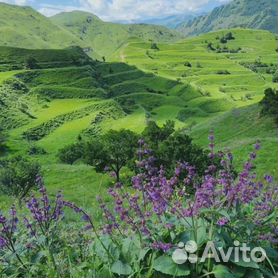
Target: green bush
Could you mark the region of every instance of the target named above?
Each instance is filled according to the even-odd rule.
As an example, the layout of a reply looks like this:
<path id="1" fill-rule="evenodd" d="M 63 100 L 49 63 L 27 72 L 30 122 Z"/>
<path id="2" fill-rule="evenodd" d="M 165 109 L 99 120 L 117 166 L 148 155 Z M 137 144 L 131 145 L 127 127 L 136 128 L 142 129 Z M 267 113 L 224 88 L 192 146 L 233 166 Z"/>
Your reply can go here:
<path id="1" fill-rule="evenodd" d="M 261 109 L 261 114 L 264 115 L 268 115 L 274 117 L 276 123 L 278 126 L 278 92 L 271 88 L 269 88 L 264 91 L 264 98 L 260 101 Z"/>
<path id="2" fill-rule="evenodd" d="M 227 75 L 232 74 L 227 70 L 218 70 L 216 73 L 220 75 Z"/>
<path id="3" fill-rule="evenodd" d="M 29 160 L 26 157 L 18 156 L 13 158 L 0 161 L 0 190 L 4 193 L 8 195 L 12 196 L 16 198 L 20 201 L 24 198 L 29 194 L 30 190 L 36 186 L 36 179 L 40 172 L 40 165 L 36 162 Z"/>
<path id="4" fill-rule="evenodd" d="M 159 48 L 157 44 L 158 43 L 152 43 L 150 48 L 154 50 L 159 50 Z"/>
<path id="5" fill-rule="evenodd" d="M 65 147 L 63 149 L 59 150 L 58 156 L 60 161 L 67 164 L 71 164 L 71 165 L 79 159 L 80 159 L 83 157 L 84 153 L 84 144 L 80 143 L 76 143 Z"/>

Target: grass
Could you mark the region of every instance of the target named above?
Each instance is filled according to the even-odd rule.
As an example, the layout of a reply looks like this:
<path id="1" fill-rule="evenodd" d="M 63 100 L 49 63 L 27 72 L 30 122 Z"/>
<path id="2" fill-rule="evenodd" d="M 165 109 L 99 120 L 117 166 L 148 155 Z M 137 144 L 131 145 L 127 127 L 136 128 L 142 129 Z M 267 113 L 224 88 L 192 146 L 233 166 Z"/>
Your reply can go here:
<path id="1" fill-rule="evenodd" d="M 47 154 L 31 157 L 41 163 L 46 184 L 52 195 L 59 189 L 63 190 L 67 199 L 97 211 L 95 200 L 97 194 L 105 195 L 105 191 L 111 182 L 108 176 L 96 173 L 92 167 L 78 162 L 72 166 L 61 164 L 57 157 L 58 150 L 76 141 L 78 136 L 85 130 L 92 127 L 92 121 L 101 110 L 106 116 L 97 126 L 102 133 L 112 128 L 118 130 L 124 128 L 139 132 L 143 130 L 148 119 L 154 119 L 161 125 L 167 120 L 174 120 L 177 128 L 184 128 L 193 137 L 195 142 L 204 147 L 207 147 L 207 137 L 211 127 L 215 130 L 218 148 L 229 148 L 235 152 L 235 162 L 238 169 L 257 139 L 262 141 L 262 149 L 255 167 L 261 177 L 266 172 L 276 176 L 277 155 L 277 135 L 275 126 L 271 119 L 260 117 L 257 103 L 262 98 L 264 88 L 275 86 L 267 74 L 257 74 L 239 64 L 243 61 L 253 61 L 259 57 L 263 63 L 276 63 L 275 37 L 266 31 L 232 30 L 236 39 L 227 43 L 229 48 L 241 47 L 244 53 L 216 53 L 207 49 L 207 42 L 218 43 L 216 38 L 220 33 L 212 33 L 176 43 L 159 43 L 159 51 L 150 50 L 150 44 L 137 39 L 132 39 L 115 53 L 110 63 L 92 63 L 86 66 L 76 66 L 31 70 L 0 72 L 0 83 L 12 77 L 19 78 L 30 90 L 28 103 L 35 118 L 18 127 L 7 130 L 7 145 L 11 155 L 22 154 L 26 155 L 31 145 L 37 145 L 46 150 Z M 77 118 L 68 118 L 38 141 L 28 142 L 21 137 L 24 132 L 48 122 L 57 117 L 78 111 L 99 103 L 111 103 L 105 107 L 101 106 Z M 103 93 L 97 98 L 86 95 L 91 88 L 101 89 Z M 5 196 L 0 196 L 1 206 L 7 206 L 11 201 Z M 217 71 L 228 69 L 230 75 L 219 75 Z M 56 88 L 53 96 L 44 93 L 50 88 Z M 191 62 L 191 68 L 184 65 L 186 61 Z M 126 64 L 122 63 L 123 54 Z M 68 89 L 72 90 L 69 98 Z M 252 97 L 245 97 L 248 93 Z M 21 114 L 14 116 L 20 118 Z"/>
<path id="2" fill-rule="evenodd" d="M 194 88 L 190 93 L 181 91 L 183 85 L 167 92 L 176 96 L 179 103 L 174 104 L 161 102 L 153 110 L 152 118 L 161 123 L 170 118 L 175 118 L 178 113 L 182 114 L 183 125 L 177 120 L 177 127 L 187 127 L 189 134 L 194 137 L 195 142 L 205 147 L 207 143 L 207 136 L 210 128 L 214 129 L 220 142 L 220 147 L 228 147 L 235 151 L 239 161 L 246 157 L 251 146 L 258 138 L 263 142 L 262 157 L 266 155 L 268 159 L 264 160 L 259 158 L 257 164 L 257 170 L 261 176 L 266 170 L 277 176 L 276 170 L 277 162 L 277 135 L 275 125 L 268 119 L 259 117 L 259 108 L 256 104 L 262 99 L 265 88 L 277 86 L 272 82 L 272 75 L 256 73 L 241 65 L 242 62 L 253 62 L 257 60 L 269 64 L 277 64 L 276 40 L 274 35 L 266 31 L 242 29 L 233 29 L 209 33 L 193 38 L 170 44 L 158 44 L 159 51 L 150 49 L 150 44 L 137 39 L 131 39 L 120 49 L 114 54 L 112 60 L 119 61 L 124 54 L 126 63 L 133 65 L 146 72 L 172 80 L 178 80 L 182 84 L 189 84 Z M 222 49 L 225 45 L 228 49 L 242 49 L 237 53 L 218 53 L 207 48 L 209 42 L 216 48 L 218 44 Z M 235 38 L 224 45 L 220 43 L 218 38 L 229 32 L 230 30 Z M 230 74 L 218 74 L 218 71 L 228 70 Z M 235 117 L 236 113 L 240 114 L 240 119 Z M 191 67 L 186 65 L 190 62 Z"/>
<path id="3" fill-rule="evenodd" d="M 100 59 L 104 56 L 107 58 L 117 50 L 122 44 L 126 40 L 131 37 L 139 37 L 146 41 L 152 40 L 159 42 L 167 42 L 181 39 L 183 36 L 179 33 L 161 26 L 140 24 L 121 24 L 106 22 L 104 22 L 97 17 L 89 13 L 80 11 L 75 11 L 68 13 L 61 13 L 52 17 L 51 20 L 53 23 L 70 32 L 77 37 L 82 39 L 83 43 L 88 47 L 89 54 Z"/>

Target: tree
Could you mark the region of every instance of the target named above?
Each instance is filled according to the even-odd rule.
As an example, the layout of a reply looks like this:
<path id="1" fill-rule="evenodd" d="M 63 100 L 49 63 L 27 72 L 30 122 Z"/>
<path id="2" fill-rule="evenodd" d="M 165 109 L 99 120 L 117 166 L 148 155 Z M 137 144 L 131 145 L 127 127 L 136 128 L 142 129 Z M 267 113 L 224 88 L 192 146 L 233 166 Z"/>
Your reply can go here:
<path id="1" fill-rule="evenodd" d="M 220 40 L 221 43 L 223 44 L 227 43 L 227 39 L 224 37 L 223 36 Z"/>
<path id="2" fill-rule="evenodd" d="M 142 133 L 142 137 L 147 140 L 149 144 L 150 144 L 152 148 L 154 145 L 158 145 L 158 143 L 165 140 L 173 133 L 175 129 L 174 128 L 175 124 L 174 121 L 171 121 L 169 120 L 161 127 L 158 126 L 155 121 L 149 121 L 147 125 L 147 126 Z"/>
<path id="3" fill-rule="evenodd" d="M 122 130 L 118 131 L 110 130 L 107 134 L 103 135 L 100 139 L 96 139 L 88 143 L 85 150 L 85 158 L 88 164 L 94 166 L 97 171 L 104 171 L 107 166 L 110 169 L 115 173 L 117 182 L 121 181 L 120 180 L 120 172 L 124 166 L 128 166 L 131 162 L 134 157 L 137 148 L 138 136 L 130 130 Z"/>
<path id="4" fill-rule="evenodd" d="M 276 70 L 276 71 L 273 75 L 272 82 L 277 83 L 278 83 L 278 70 Z"/>
<path id="5" fill-rule="evenodd" d="M 79 142 L 80 143 L 73 144 L 65 147 L 59 151 L 58 156 L 61 162 L 65 163 L 70 164 L 72 165 L 74 162 L 83 157 L 84 150 L 84 146 L 83 143 Z"/>
<path id="6" fill-rule="evenodd" d="M 34 69 L 38 68 L 37 60 L 33 57 L 32 56 L 28 56 L 25 60 L 25 68 L 28 69 Z"/>
<path id="7" fill-rule="evenodd" d="M 271 88 L 267 88 L 264 92 L 265 96 L 264 97 L 260 102 L 261 108 L 262 106 L 261 113 L 263 115 L 269 115 L 274 117 L 275 121 L 275 122 L 278 126 L 278 92 Z"/>
<path id="8" fill-rule="evenodd" d="M 234 40 L 235 38 L 232 33 L 233 32 L 229 32 L 225 35 L 225 39 L 228 40 Z"/>
<path id="9" fill-rule="evenodd" d="M 184 64 L 184 66 L 188 67 L 192 67 L 192 64 L 188 61 L 187 60 Z"/>
<path id="10" fill-rule="evenodd" d="M 208 167 L 210 162 L 207 151 L 204 150 L 196 145 L 192 143 L 192 138 L 190 137 L 182 131 L 177 131 L 169 137 L 159 145 L 155 155 L 158 159 L 158 164 L 163 165 L 168 169 L 174 169 L 178 161 L 182 162 L 186 162 L 193 166 L 197 169 L 198 173 L 202 174 Z"/>
<path id="11" fill-rule="evenodd" d="M 40 172 L 40 165 L 37 163 L 20 156 L 14 158 L 0 161 L 0 188 L 2 192 L 6 194 L 14 197 L 18 199 L 20 203 L 29 193 L 32 188 L 36 186 L 36 179 Z"/>
<path id="12" fill-rule="evenodd" d="M 151 45 L 151 49 L 158 50 L 159 50 L 159 48 L 157 44 L 158 43 L 154 43 L 154 41 Z"/>
<path id="13" fill-rule="evenodd" d="M 5 147 L 4 142 L 5 141 L 3 133 L 1 132 L 1 128 L 0 131 L 0 157 L 1 157 L 3 152 L 4 152 Z"/>

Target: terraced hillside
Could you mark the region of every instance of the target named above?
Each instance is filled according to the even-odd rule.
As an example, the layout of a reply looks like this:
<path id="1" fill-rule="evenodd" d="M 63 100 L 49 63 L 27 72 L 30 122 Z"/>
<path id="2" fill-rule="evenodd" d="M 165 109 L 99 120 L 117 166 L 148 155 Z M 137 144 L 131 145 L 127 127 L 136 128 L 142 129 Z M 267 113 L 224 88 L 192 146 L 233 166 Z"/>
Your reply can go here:
<path id="1" fill-rule="evenodd" d="M 277 165 L 277 141 L 274 124 L 270 122 L 264 122 L 265 119 L 260 118 L 257 103 L 262 99 L 265 88 L 271 87 L 276 88 L 277 84 L 272 82 L 277 66 L 277 42 L 274 35 L 266 31 L 262 31 L 238 29 L 233 29 L 209 33 L 195 38 L 189 39 L 173 44 L 157 44 L 157 49 L 152 49 L 151 44 L 143 42 L 137 39 L 130 40 L 113 56 L 114 60 L 122 60 L 131 65 L 136 65 L 139 69 L 170 79 L 180 82 L 181 86 L 189 83 L 195 89 L 193 93 L 186 95 L 186 106 L 180 111 L 171 108 L 164 110 L 165 114 L 173 114 L 190 130 L 196 141 L 205 145 L 209 128 L 213 127 L 217 133 L 222 146 L 229 147 L 237 150 L 237 154 L 241 156 L 246 154 L 248 150 L 248 145 L 257 139 L 261 139 L 268 153 L 269 163 L 259 166 L 266 169 L 271 167 L 275 173 L 273 165 Z M 242 138 L 239 145 L 237 139 Z M 227 131 L 233 129 L 233 134 Z"/>
<path id="2" fill-rule="evenodd" d="M 268 160 L 258 160 L 257 165 L 259 175 L 266 172 L 277 175 L 275 165 L 277 165 L 277 140 L 275 126 L 271 119 L 260 116 L 258 102 L 262 98 L 264 89 L 270 86 L 275 87 L 272 78 L 277 56 L 275 37 L 267 31 L 232 30 L 232 36 L 224 43 L 220 43 L 229 31 L 216 32 L 174 44 L 145 42 L 139 39 L 131 39 L 116 52 L 111 62 L 97 62 L 82 56 L 78 49 L 68 49 L 64 52 L 52 50 L 49 62 L 40 57 L 48 57 L 38 50 L 33 52 L 6 48 L 6 58 L 3 68 L 4 72 L 0 72 L 1 117 L 7 138 L 6 144 L 10 155 L 28 154 L 41 163 L 47 184 L 53 192 L 58 188 L 63 189 L 67 198 L 85 206 L 93 201 L 97 192 L 101 194 L 109 182 L 109 178 L 94 171 L 92 167 L 78 162 L 72 166 L 61 164 L 57 157 L 58 150 L 86 136 L 94 137 L 110 129 L 127 128 L 137 132 L 142 131 L 148 119 L 155 119 L 160 125 L 169 119 L 175 120 L 177 128 L 183 128 L 193 137 L 195 141 L 205 147 L 207 143 L 207 136 L 210 128 L 214 128 L 220 146 L 234 149 L 236 156 L 235 161 L 245 158 L 253 143 L 259 138 L 262 142 L 262 152 Z M 26 69 L 22 64 L 29 57 L 36 57 L 37 63 L 36 68 Z M 17 60 L 21 61 L 19 69 L 10 71 L 13 60 L 7 53 L 17 53 Z M 80 59 L 71 59 L 68 51 L 73 51 Z M 51 57 L 59 57 L 60 64 L 52 63 Z M 5 206 L 6 198 L 1 197 L 1 206 Z"/>
<path id="3" fill-rule="evenodd" d="M 96 192 L 100 193 L 106 189 L 102 184 L 108 183 L 109 178 L 95 173 L 92 167 L 78 163 L 72 166 L 60 164 L 57 157 L 58 150 L 76 141 L 81 137 L 94 137 L 112 128 L 128 128 L 140 132 L 144 127 L 148 118 L 154 115 L 161 123 L 168 119 L 175 119 L 177 123 L 182 124 L 175 118 L 175 114 L 165 114 L 165 110 L 171 107 L 176 110 L 182 109 L 185 103 L 181 95 L 190 94 L 195 90 L 189 86 L 180 84 L 176 81 L 166 79 L 150 73 L 146 73 L 133 66 L 118 62 L 104 63 L 94 61 L 90 59 L 82 59 L 82 64 L 70 63 L 66 66 L 71 49 L 64 50 L 64 57 L 61 50 L 51 50 L 50 61 L 44 61 L 39 50 L 34 51 L 10 48 L 5 48 L 6 54 L 17 53 L 17 61 L 25 61 L 28 56 L 36 57 L 38 64 L 36 68 L 28 69 L 22 67 L 18 70 L 0 72 L 1 116 L 1 126 L 4 130 L 7 137 L 6 145 L 9 155 L 28 155 L 39 161 L 42 166 L 47 185 L 51 185 L 51 189 L 62 188 L 69 199 L 86 203 L 94 201 Z M 2 68 L 7 70 L 13 62 L 13 55 L 6 55 L 5 64 Z M 51 62 L 51 57 L 62 57 L 56 64 Z M 6 204 L 7 199 L 3 199 L 1 206 Z"/>
<path id="4" fill-rule="evenodd" d="M 158 49 L 151 49 L 151 44 L 143 42 L 137 39 L 129 40 L 114 56 L 114 60 L 123 60 L 129 64 L 133 64 L 146 71 L 151 72 L 164 77 L 177 80 L 184 83 L 188 82 L 201 91 L 207 97 L 202 99 L 202 103 L 216 99 L 232 106 L 244 106 L 256 102 L 261 98 L 263 89 L 269 86 L 275 86 L 272 82 L 273 75 L 276 70 L 277 46 L 275 36 L 268 32 L 264 31 L 259 31 L 238 29 L 220 31 L 185 40 L 174 44 L 157 44 Z M 221 39 L 231 31 L 233 38 L 222 43 Z M 254 72 L 251 68 L 257 64 L 260 72 Z"/>

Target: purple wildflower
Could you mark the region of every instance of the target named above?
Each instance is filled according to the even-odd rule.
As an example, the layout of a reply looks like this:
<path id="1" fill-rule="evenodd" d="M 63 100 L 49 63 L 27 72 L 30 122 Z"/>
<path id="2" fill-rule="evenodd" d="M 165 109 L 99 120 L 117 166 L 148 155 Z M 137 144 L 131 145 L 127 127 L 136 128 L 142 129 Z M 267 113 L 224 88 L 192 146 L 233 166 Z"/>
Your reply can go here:
<path id="1" fill-rule="evenodd" d="M 225 217 L 220 218 L 217 222 L 217 225 L 221 226 L 225 226 L 228 222 L 229 224 L 229 220 Z"/>
<path id="2" fill-rule="evenodd" d="M 6 239 L 0 236 L 0 249 L 4 249 L 7 245 L 7 243 Z"/>

